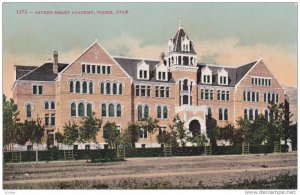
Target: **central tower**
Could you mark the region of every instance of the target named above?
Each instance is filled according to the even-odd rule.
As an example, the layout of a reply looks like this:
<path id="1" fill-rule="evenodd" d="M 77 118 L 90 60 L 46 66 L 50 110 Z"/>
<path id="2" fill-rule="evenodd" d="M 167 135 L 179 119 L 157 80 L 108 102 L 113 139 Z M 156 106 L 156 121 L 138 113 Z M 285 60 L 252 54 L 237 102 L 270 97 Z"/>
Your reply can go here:
<path id="1" fill-rule="evenodd" d="M 188 36 L 183 29 L 180 21 L 179 27 L 174 37 L 174 38 L 169 39 L 168 44 L 168 52 L 165 58 L 168 68 L 177 84 L 176 90 L 176 94 L 179 94 L 176 98 L 176 103 L 178 106 L 187 105 L 191 106 L 192 105 L 197 105 L 197 73 L 198 69 L 197 64 L 197 58 L 193 42 Z"/>

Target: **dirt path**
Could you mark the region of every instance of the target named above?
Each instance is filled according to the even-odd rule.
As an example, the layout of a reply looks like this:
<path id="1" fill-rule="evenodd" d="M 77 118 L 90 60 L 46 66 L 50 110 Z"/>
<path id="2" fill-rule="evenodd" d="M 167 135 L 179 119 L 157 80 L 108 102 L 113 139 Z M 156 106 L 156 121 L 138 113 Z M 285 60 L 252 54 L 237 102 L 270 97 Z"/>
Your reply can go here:
<path id="1" fill-rule="evenodd" d="M 168 181 L 174 184 L 194 185 L 200 182 L 206 185 L 217 185 L 226 182 L 232 182 L 255 178 L 269 178 L 276 175 L 284 173 L 297 174 L 297 153 L 288 153 L 286 154 L 258 155 L 247 155 L 243 156 L 239 155 L 225 156 L 205 156 L 183 157 L 155 158 L 131 158 L 124 162 L 104 163 L 98 163 L 94 164 L 83 161 L 44 163 L 10 164 L 4 166 L 4 186 L 11 186 L 16 185 L 22 186 L 40 184 L 47 184 L 61 182 L 70 182 L 79 181 L 105 183 L 117 187 L 119 183 L 128 180 L 135 182 L 141 182 L 151 180 L 164 181 Z"/>

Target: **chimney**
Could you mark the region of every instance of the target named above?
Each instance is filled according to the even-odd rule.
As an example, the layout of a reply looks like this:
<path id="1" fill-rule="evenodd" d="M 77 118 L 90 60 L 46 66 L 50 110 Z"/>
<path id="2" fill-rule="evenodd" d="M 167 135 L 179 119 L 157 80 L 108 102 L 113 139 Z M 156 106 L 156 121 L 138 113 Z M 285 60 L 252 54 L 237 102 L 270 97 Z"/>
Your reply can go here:
<path id="1" fill-rule="evenodd" d="M 58 52 L 56 51 L 54 51 L 53 58 L 53 72 L 54 74 L 58 74 Z"/>

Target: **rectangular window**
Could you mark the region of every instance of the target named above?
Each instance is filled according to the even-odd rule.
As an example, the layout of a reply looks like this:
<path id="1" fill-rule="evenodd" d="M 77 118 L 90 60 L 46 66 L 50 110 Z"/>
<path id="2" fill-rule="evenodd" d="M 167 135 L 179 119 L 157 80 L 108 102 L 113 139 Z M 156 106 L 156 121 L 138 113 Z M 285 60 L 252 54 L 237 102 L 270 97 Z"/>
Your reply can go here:
<path id="1" fill-rule="evenodd" d="M 147 77 L 147 71 L 144 71 L 144 79 L 148 78 Z"/>
<path id="2" fill-rule="evenodd" d="M 213 90 L 210 90 L 210 100 L 213 100 Z"/>
<path id="3" fill-rule="evenodd" d="M 220 97 L 220 90 L 218 90 L 217 93 L 217 99 L 220 100 L 221 100 Z"/>
<path id="4" fill-rule="evenodd" d="M 86 72 L 89 73 L 90 73 L 90 65 L 87 65 L 86 68 Z"/>
<path id="5" fill-rule="evenodd" d="M 205 100 L 209 100 L 209 90 L 207 89 L 205 89 Z"/>
<path id="6" fill-rule="evenodd" d="M 85 64 L 82 64 L 82 73 L 85 73 Z"/>
<path id="7" fill-rule="evenodd" d="M 96 66 L 94 65 L 92 65 L 92 73 L 96 73 Z"/>
<path id="8" fill-rule="evenodd" d="M 107 66 L 107 74 L 111 74 L 111 67 L 109 66 Z"/>
<path id="9" fill-rule="evenodd" d="M 160 97 L 164 97 L 164 91 L 165 93 L 164 87 L 160 87 Z"/>
<path id="10" fill-rule="evenodd" d="M 106 74 L 106 66 L 102 66 L 102 74 Z"/>
<path id="11" fill-rule="evenodd" d="M 226 91 L 226 100 L 229 101 L 229 91 Z"/>
<path id="12" fill-rule="evenodd" d="M 170 95 L 169 91 L 169 87 L 166 87 L 166 97 L 169 97 Z"/>
<path id="13" fill-rule="evenodd" d="M 160 87 L 156 86 L 156 92 L 155 90 L 156 97 L 159 97 L 159 88 Z"/>
<path id="14" fill-rule="evenodd" d="M 55 126 L 55 114 L 51 114 L 51 126 Z"/>
<path id="15" fill-rule="evenodd" d="M 205 75 L 204 74 L 203 82 L 206 83 L 207 81 L 206 80 L 207 76 Z"/>
<path id="16" fill-rule="evenodd" d="M 100 74 L 101 72 L 101 66 L 97 66 L 97 73 Z"/>
<path id="17" fill-rule="evenodd" d="M 146 96 L 146 86 L 141 86 L 141 96 L 144 96 L 142 97 Z"/>
<path id="18" fill-rule="evenodd" d="M 37 95 L 37 86 L 35 84 L 33 87 L 33 94 L 36 95 Z"/>
<path id="19" fill-rule="evenodd" d="M 143 71 L 141 69 L 139 72 L 139 77 L 140 79 L 143 78 Z"/>
<path id="20" fill-rule="evenodd" d="M 147 131 L 142 128 L 140 128 L 140 138 L 142 138 L 146 139 L 147 137 Z"/>
<path id="21" fill-rule="evenodd" d="M 140 95 L 139 90 L 140 92 L 140 88 L 139 85 L 136 85 L 136 96 L 139 96 Z"/>
<path id="22" fill-rule="evenodd" d="M 151 93 L 151 87 L 149 86 L 147 86 L 147 96 L 150 97 Z"/>
<path id="23" fill-rule="evenodd" d="M 207 75 L 207 83 L 210 83 L 210 77 L 211 76 Z"/>
<path id="24" fill-rule="evenodd" d="M 43 94 L 43 86 L 38 86 L 38 93 L 39 95 Z"/>
<path id="25" fill-rule="evenodd" d="M 166 73 L 164 72 L 162 72 L 162 79 L 165 80 L 166 80 Z"/>
<path id="26" fill-rule="evenodd" d="M 163 72 L 158 72 L 158 79 L 161 80 L 162 78 L 161 73 Z"/>
<path id="27" fill-rule="evenodd" d="M 45 114 L 45 126 L 49 126 L 49 114 Z"/>
<path id="28" fill-rule="evenodd" d="M 201 94 L 200 94 L 202 101 L 204 98 L 204 89 L 201 89 Z"/>

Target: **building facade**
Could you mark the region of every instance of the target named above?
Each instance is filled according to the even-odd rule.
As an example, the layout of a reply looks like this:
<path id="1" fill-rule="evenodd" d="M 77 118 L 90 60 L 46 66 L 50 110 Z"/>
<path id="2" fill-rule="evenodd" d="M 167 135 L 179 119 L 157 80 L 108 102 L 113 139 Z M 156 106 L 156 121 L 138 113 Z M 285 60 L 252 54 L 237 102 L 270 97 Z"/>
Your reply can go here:
<path id="1" fill-rule="evenodd" d="M 284 91 L 276 79 L 266 66 L 262 59 L 234 67 L 229 67 L 213 64 L 198 63 L 196 52 L 192 41 L 180 26 L 174 37 L 167 42 L 168 52 L 164 54 L 157 60 L 150 60 L 139 58 L 117 57 L 111 55 L 96 41 L 82 53 L 70 64 L 59 63 L 58 54 L 55 50 L 53 60 L 38 67 L 15 65 L 15 80 L 12 90 L 13 98 L 18 106 L 21 120 L 41 119 L 46 128 L 49 145 L 53 145 L 53 136 L 56 131 L 63 132 L 63 125 L 73 121 L 79 124 L 83 116 L 90 116 L 93 112 L 97 118 L 102 118 L 104 124 L 106 121 L 115 122 L 120 131 L 124 131 L 128 124 L 150 117 L 158 119 L 161 131 L 167 131 L 176 113 L 185 121 L 186 128 L 193 134 L 201 133 L 206 135 L 207 121 L 212 121 L 219 126 L 223 126 L 229 123 L 235 124 L 239 117 L 247 118 L 252 122 L 258 115 L 263 114 L 266 118 L 270 117 L 268 108 L 269 102 L 284 103 Z M 156 135 L 150 135 L 146 132 L 141 132 L 138 147 L 160 147 L 156 140 Z M 99 147 L 104 147 L 103 128 L 97 135 L 98 144 L 92 144 L 90 148 Z M 84 144 L 78 144 L 80 148 L 84 148 Z"/>

